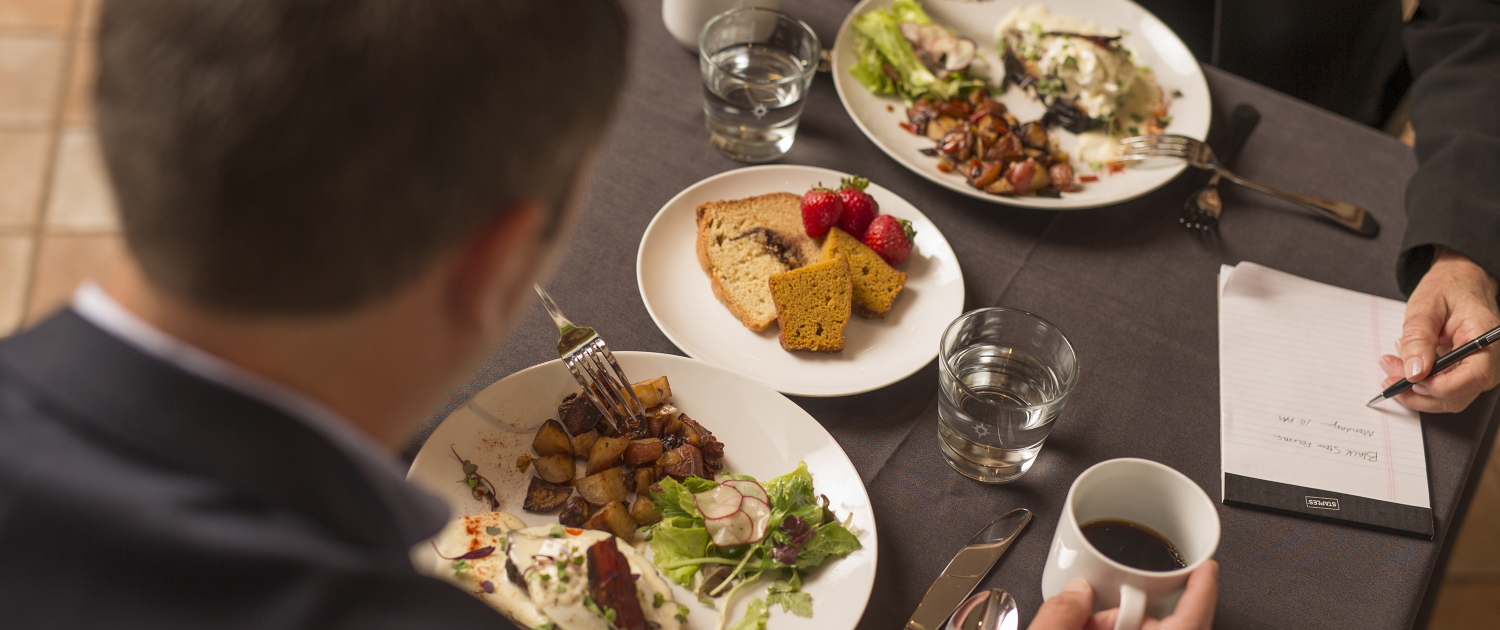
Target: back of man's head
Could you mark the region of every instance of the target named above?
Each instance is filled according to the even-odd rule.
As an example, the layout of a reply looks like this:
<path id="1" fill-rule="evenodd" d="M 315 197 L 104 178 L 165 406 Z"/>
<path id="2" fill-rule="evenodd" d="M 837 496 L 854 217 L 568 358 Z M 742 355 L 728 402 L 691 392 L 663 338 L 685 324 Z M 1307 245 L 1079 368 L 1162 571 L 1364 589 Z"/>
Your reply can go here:
<path id="1" fill-rule="evenodd" d="M 351 310 L 397 291 L 470 233 L 516 203 L 535 201 L 552 210 L 554 227 L 585 155 L 603 130 L 623 76 L 625 16 L 613 0 L 107 0 L 99 31 L 100 70 L 96 96 L 98 127 L 130 251 L 153 286 L 204 308 L 243 314 L 318 314 Z"/>

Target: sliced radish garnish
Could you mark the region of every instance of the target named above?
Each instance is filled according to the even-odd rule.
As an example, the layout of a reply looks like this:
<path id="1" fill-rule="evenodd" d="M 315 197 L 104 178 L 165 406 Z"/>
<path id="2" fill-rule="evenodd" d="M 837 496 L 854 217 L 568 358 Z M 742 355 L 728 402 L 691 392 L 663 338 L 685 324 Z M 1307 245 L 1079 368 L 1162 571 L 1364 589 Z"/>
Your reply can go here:
<path id="1" fill-rule="evenodd" d="M 902 36 L 915 46 L 921 43 L 921 26 L 913 22 L 902 22 L 899 26 Z"/>
<path id="2" fill-rule="evenodd" d="M 947 30 L 943 26 L 936 24 L 930 23 L 920 27 L 919 31 L 920 35 L 920 40 L 919 44 L 925 46 L 935 39 L 948 34 Z"/>
<path id="3" fill-rule="evenodd" d="M 751 542 L 750 538 L 754 530 L 754 525 L 750 516 L 744 511 L 736 510 L 730 515 L 718 518 L 705 519 L 705 525 L 715 545 L 722 547 L 736 546 Z"/>
<path id="4" fill-rule="evenodd" d="M 757 498 L 746 496 L 741 503 L 741 511 L 748 515 L 752 523 L 752 530 L 749 538 L 746 542 L 754 543 L 763 539 L 766 535 L 771 514 L 771 510 L 768 503 Z"/>
<path id="5" fill-rule="evenodd" d="M 693 495 L 695 503 L 706 520 L 726 517 L 739 511 L 741 500 L 743 496 L 735 487 L 721 484 L 707 491 Z"/>
<path id="6" fill-rule="evenodd" d="M 753 497 L 765 502 L 769 500 L 768 495 L 763 486 L 757 482 L 750 480 L 728 480 L 721 483 L 733 487 L 740 492 L 746 497 Z"/>
<path id="7" fill-rule="evenodd" d="M 958 38 L 954 46 L 953 51 L 949 53 L 944 64 L 944 68 L 949 71 L 957 71 L 965 68 L 973 62 L 977 48 L 975 44 L 972 40 L 965 38 Z"/>

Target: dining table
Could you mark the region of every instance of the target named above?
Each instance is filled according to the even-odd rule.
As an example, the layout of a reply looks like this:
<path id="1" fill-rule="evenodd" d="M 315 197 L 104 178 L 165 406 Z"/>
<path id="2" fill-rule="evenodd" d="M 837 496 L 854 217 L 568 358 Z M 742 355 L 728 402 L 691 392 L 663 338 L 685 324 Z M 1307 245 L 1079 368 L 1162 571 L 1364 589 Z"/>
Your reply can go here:
<path id="1" fill-rule="evenodd" d="M 1423 628 L 1500 419 L 1496 391 L 1487 392 L 1460 414 L 1421 415 L 1435 536 L 1425 539 L 1221 503 L 1217 281 L 1220 265 L 1250 261 L 1331 285 L 1400 300 L 1395 271 L 1406 220 L 1404 187 L 1418 165 L 1412 149 L 1386 134 L 1205 64 L 1214 115 L 1208 142 L 1219 142 L 1231 109 L 1244 102 L 1258 108 L 1262 120 L 1233 163 L 1236 173 L 1275 187 L 1355 203 L 1368 209 L 1383 227 L 1376 238 L 1361 237 L 1286 202 L 1232 186 L 1221 188 L 1224 212 L 1216 232 L 1185 230 L 1178 218 L 1185 199 L 1208 179 L 1192 168 L 1156 191 L 1116 206 L 1068 211 L 1025 209 L 969 197 L 937 186 L 883 154 L 848 116 L 826 71 L 814 78 L 792 149 L 776 163 L 823 167 L 867 177 L 917 206 L 946 235 L 964 272 L 965 310 L 999 306 L 1035 312 L 1063 330 L 1076 348 L 1082 377 L 1032 469 L 1018 481 L 992 486 L 959 475 L 942 459 L 938 443 L 938 367 L 935 361 L 889 386 L 854 396 L 791 399 L 826 428 L 850 458 L 868 491 L 878 529 L 878 566 L 859 629 L 900 628 L 947 562 L 981 527 L 1015 507 L 1028 508 L 1036 517 L 980 586 L 1004 588 L 1017 599 L 1023 629 L 1042 604 L 1041 575 L 1069 486 L 1083 470 L 1105 459 L 1135 457 L 1158 461 L 1186 474 L 1214 499 L 1222 525 L 1217 629 L 1283 628 Z M 637 286 L 636 255 L 645 227 L 666 201 L 701 179 L 745 165 L 722 156 L 707 140 L 698 57 L 675 42 L 662 23 L 660 0 L 624 0 L 631 24 L 627 77 L 612 123 L 584 180 L 579 221 L 547 289 L 572 320 L 594 326 L 613 349 L 683 354 L 652 321 Z M 407 448 L 411 457 L 440 420 L 480 389 L 521 369 L 557 358 L 555 328 L 538 303 L 532 305 L 507 340 L 435 410 Z M 785 2 L 783 8 L 806 22 L 830 49 L 853 0 Z M 580 84 L 572 98 L 608 100 Z"/>

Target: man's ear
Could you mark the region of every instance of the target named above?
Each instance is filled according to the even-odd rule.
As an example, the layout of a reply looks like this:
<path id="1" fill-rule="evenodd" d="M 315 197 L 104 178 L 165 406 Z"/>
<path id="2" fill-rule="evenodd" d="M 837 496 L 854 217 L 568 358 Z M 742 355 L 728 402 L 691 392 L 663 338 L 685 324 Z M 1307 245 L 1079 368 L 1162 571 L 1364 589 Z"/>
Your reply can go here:
<path id="1" fill-rule="evenodd" d="M 534 202 L 523 202 L 510 208 L 495 218 L 480 225 L 468 241 L 456 253 L 451 266 L 450 306 L 456 325 L 496 339 L 508 331 L 523 308 L 547 259 L 542 233 L 546 217 L 546 209 Z"/>

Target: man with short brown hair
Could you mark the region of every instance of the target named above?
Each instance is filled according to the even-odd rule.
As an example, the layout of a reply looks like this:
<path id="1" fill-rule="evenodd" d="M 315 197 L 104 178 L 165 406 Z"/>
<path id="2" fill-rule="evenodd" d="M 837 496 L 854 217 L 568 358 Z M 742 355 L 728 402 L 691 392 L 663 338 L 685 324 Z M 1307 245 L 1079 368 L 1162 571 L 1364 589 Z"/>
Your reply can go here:
<path id="1" fill-rule="evenodd" d="M 435 534 L 448 518 L 445 505 L 406 483 L 392 451 L 448 390 L 498 343 L 524 309 L 532 283 L 547 275 L 573 223 L 572 199 L 622 83 L 625 26 L 622 11 L 609 0 L 107 0 L 100 25 L 97 109 L 100 136 L 131 256 L 104 286 L 82 287 L 70 308 L 0 344 L 0 624 L 8 628 L 504 627 L 500 617 L 462 591 L 414 572 L 406 555 L 410 546 Z"/>

